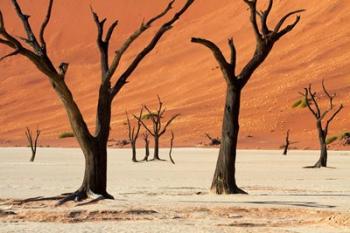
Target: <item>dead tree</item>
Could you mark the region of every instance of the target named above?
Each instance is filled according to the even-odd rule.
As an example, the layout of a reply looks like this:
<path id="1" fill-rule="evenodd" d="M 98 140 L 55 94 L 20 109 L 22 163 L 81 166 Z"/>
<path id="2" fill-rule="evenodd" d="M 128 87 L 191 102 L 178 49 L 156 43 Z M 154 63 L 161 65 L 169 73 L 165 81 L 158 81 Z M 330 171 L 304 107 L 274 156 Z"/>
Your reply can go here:
<path id="1" fill-rule="evenodd" d="M 134 116 L 136 119 L 141 121 L 141 123 L 150 135 L 152 135 L 154 139 L 154 155 L 153 160 L 161 160 L 159 156 L 159 142 L 160 138 L 166 131 L 168 127 L 180 114 L 177 114 L 173 116 L 162 126 L 162 119 L 164 118 L 164 114 L 167 108 L 163 108 L 163 104 L 159 96 L 157 96 L 159 105 L 157 111 L 153 112 L 145 105 L 144 107 L 148 113 L 145 117 L 142 117 L 145 118 L 145 119 L 140 118 L 141 117 Z M 152 125 L 153 125 L 152 129 L 143 121 L 146 119 L 149 119 L 152 121 Z"/>
<path id="2" fill-rule="evenodd" d="M 285 141 L 285 143 L 283 147 L 284 147 L 283 155 L 287 155 L 289 146 L 290 144 L 289 138 L 290 130 L 287 130 Z"/>
<path id="3" fill-rule="evenodd" d="M 318 160 L 315 165 L 306 167 L 304 168 L 316 168 L 327 167 L 327 143 L 326 141 L 329 129 L 330 123 L 334 120 L 336 116 L 343 108 L 342 104 L 336 109 L 333 103 L 333 100 L 336 94 L 331 95 L 327 90 L 324 84 L 324 81 L 322 81 L 322 88 L 325 95 L 328 99 L 329 103 L 327 110 L 322 111 L 319 104 L 319 97 L 316 92 L 313 92 L 311 84 L 310 83 L 309 87 L 304 89 L 304 93 L 300 93 L 305 97 L 306 104 L 311 113 L 315 117 L 317 130 L 318 132 L 318 137 L 320 145 L 320 156 Z M 328 114 L 332 114 L 327 118 L 326 120 Z"/>
<path id="4" fill-rule="evenodd" d="M 150 154 L 149 147 L 149 136 L 148 132 L 146 132 L 143 134 L 143 138 L 145 143 L 145 156 L 143 160 L 144 161 L 146 161 L 147 163 Z"/>
<path id="5" fill-rule="evenodd" d="M 139 134 L 141 126 L 141 124 L 139 120 L 137 122 L 136 126 L 131 127 L 131 123 L 127 111 L 126 113 L 128 129 L 128 133 L 129 141 L 131 145 L 132 151 L 132 161 L 135 162 L 139 162 L 137 161 L 136 148 L 136 144 Z M 141 108 L 139 115 L 140 119 L 141 118 L 143 110 L 143 108 Z"/>
<path id="6" fill-rule="evenodd" d="M 218 137 L 214 138 L 212 137 L 207 133 L 205 134 L 208 139 L 210 140 L 210 144 L 208 144 L 212 146 L 216 145 L 220 145 L 221 143 L 220 137 L 219 139 Z"/>
<path id="7" fill-rule="evenodd" d="M 38 129 L 36 130 L 36 134 L 34 138 L 33 135 L 30 129 L 27 126 L 25 133 L 28 143 L 31 149 L 32 155 L 30 159 L 30 162 L 33 162 L 35 158 L 37 149 L 37 145 L 38 141 L 41 131 Z"/>
<path id="8" fill-rule="evenodd" d="M 241 98 L 241 92 L 250 79 L 255 70 L 263 63 L 271 51 L 275 43 L 293 29 L 299 23 L 300 17 L 298 15 L 293 23 L 284 27 L 283 26 L 288 18 L 304 10 L 299 10 L 293 11 L 287 14 L 279 20 L 276 26 L 272 30 L 268 27 L 267 23 L 273 4 L 273 0 L 270 0 L 266 9 L 262 11 L 257 10 L 257 0 L 242 0 L 248 5 L 250 13 L 250 21 L 256 40 L 256 46 L 254 54 L 248 63 L 244 67 L 240 73 L 236 73 L 236 50 L 232 37 L 227 41 L 231 52 L 229 61 L 226 59 L 218 46 L 214 43 L 206 39 L 198 38 L 192 38 L 192 42 L 200 44 L 210 49 L 218 63 L 223 75 L 225 81 L 227 85 L 226 96 L 226 101 L 224 111 L 222 130 L 221 143 L 220 149 L 215 172 L 212 183 L 211 189 L 214 193 L 221 194 L 245 194 L 246 192 L 239 188 L 236 183 L 235 174 L 236 149 L 239 130 L 239 118 Z M 258 25 L 258 18 L 260 18 L 260 28 Z"/>
<path id="9" fill-rule="evenodd" d="M 78 201 L 88 197 L 92 194 L 101 198 L 113 198 L 107 191 L 107 143 L 109 139 L 112 104 L 113 100 L 128 81 L 130 77 L 143 59 L 153 50 L 164 34 L 172 28 L 174 23 L 179 19 L 192 4 L 195 0 L 188 0 L 178 12 L 166 22 L 160 25 L 151 39 L 143 49 L 134 57 L 126 68 L 117 72 L 118 77 L 114 77 L 117 69 L 122 69 L 119 65 L 122 58 L 125 53 L 135 41 L 156 22 L 168 14 L 174 4 L 174 0 L 170 2 L 160 14 L 142 23 L 111 56 L 109 47 L 111 38 L 114 31 L 118 24 L 117 20 L 113 21 L 111 25 L 105 31 L 106 18 L 100 19 L 98 15 L 91 9 L 92 15 L 97 28 L 97 38 L 96 40 L 100 55 L 101 75 L 97 107 L 96 122 L 95 133 L 90 132 L 78 106 L 65 80 L 68 69 L 68 63 L 62 62 L 57 68 L 47 50 L 47 46 L 45 38 L 45 32 L 50 20 L 54 2 L 54 0 L 49 0 L 48 9 L 43 22 L 39 28 L 39 34 L 35 35 L 29 20 L 30 16 L 23 12 L 17 0 L 11 0 L 15 10 L 23 26 L 26 36 L 22 37 L 11 35 L 8 31 L 5 24 L 3 16 L 0 11 L 0 44 L 13 49 L 12 52 L 2 57 L 0 61 L 15 55 L 20 55 L 29 59 L 38 69 L 42 73 L 47 77 L 58 97 L 62 102 L 67 113 L 72 130 L 80 146 L 85 157 L 85 171 L 83 181 L 81 187 L 76 191 L 59 202 L 58 205 L 70 200 Z"/>
<path id="10" fill-rule="evenodd" d="M 171 132 L 170 147 L 169 154 L 169 158 L 172 163 L 175 164 L 175 162 L 172 157 L 173 144 L 174 140 L 174 134 L 172 130 Z"/>

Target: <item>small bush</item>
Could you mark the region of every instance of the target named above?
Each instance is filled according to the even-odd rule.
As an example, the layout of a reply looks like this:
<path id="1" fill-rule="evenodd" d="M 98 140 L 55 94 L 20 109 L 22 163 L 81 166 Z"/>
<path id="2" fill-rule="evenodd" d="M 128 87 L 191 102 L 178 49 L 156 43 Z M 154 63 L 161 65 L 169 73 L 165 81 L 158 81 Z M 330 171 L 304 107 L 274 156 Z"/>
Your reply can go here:
<path id="1" fill-rule="evenodd" d="M 307 105 L 306 98 L 302 98 L 298 100 L 293 103 L 292 108 L 298 108 L 296 107 L 300 108 L 304 108 L 308 106 Z"/>
<path id="2" fill-rule="evenodd" d="M 152 118 L 153 116 L 157 116 L 157 113 L 146 113 L 148 114 L 144 114 L 141 118 L 143 120 L 148 120 Z"/>
<path id="3" fill-rule="evenodd" d="M 75 137 L 73 132 L 65 132 L 61 133 L 58 137 L 60 139 L 66 138 Z"/>
<path id="4" fill-rule="evenodd" d="M 300 105 L 302 102 L 302 100 L 301 99 L 297 100 L 297 101 L 293 103 L 292 108 L 297 108 L 299 105 L 300 107 Z"/>
<path id="5" fill-rule="evenodd" d="M 332 143 L 338 139 L 338 136 L 331 136 L 326 139 L 326 143 L 327 145 Z"/>

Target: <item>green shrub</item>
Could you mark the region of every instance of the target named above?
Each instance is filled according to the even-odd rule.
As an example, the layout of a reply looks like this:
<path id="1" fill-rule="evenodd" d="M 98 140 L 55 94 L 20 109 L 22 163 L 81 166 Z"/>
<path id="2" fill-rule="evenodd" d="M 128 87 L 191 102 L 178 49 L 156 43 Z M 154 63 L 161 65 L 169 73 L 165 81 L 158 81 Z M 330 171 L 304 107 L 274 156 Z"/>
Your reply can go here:
<path id="1" fill-rule="evenodd" d="M 338 139 L 338 136 L 331 136 L 326 139 L 326 143 L 327 145 L 332 143 Z"/>
<path id="2" fill-rule="evenodd" d="M 302 98 L 298 100 L 293 103 L 292 108 L 298 108 L 296 107 L 300 108 L 304 108 L 307 107 L 307 103 L 306 100 L 307 102 L 306 98 L 302 97 L 304 98 Z"/>
<path id="3" fill-rule="evenodd" d="M 297 100 L 297 101 L 293 103 L 292 108 L 296 108 L 300 106 L 302 102 L 302 100 L 301 99 Z"/>
<path id="4" fill-rule="evenodd" d="M 143 120 L 148 120 L 152 118 L 153 116 L 157 116 L 157 113 L 146 113 L 148 114 L 144 114 L 141 118 Z"/>
<path id="5" fill-rule="evenodd" d="M 60 139 L 66 138 L 75 137 L 73 132 L 65 132 L 61 133 L 58 137 Z"/>

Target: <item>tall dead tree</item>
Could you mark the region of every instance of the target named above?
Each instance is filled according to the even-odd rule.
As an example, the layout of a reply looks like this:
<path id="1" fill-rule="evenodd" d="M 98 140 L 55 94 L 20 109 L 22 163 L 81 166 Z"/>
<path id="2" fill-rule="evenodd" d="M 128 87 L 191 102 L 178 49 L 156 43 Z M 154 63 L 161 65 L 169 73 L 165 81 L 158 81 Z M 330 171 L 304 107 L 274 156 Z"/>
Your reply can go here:
<path id="1" fill-rule="evenodd" d="M 210 40 L 199 38 L 192 38 L 192 42 L 200 44 L 210 49 L 219 65 L 227 85 L 226 96 L 226 101 L 224 111 L 220 149 L 215 172 L 210 190 L 218 194 L 245 194 L 246 192 L 239 188 L 236 183 L 235 174 L 236 151 L 239 128 L 239 118 L 241 98 L 241 92 L 250 79 L 255 70 L 260 66 L 270 53 L 275 43 L 293 29 L 299 23 L 300 17 L 298 15 L 293 23 L 284 27 L 283 26 L 289 17 L 303 11 L 304 10 L 298 10 L 290 12 L 280 19 L 276 26 L 272 30 L 268 27 L 267 23 L 273 4 L 273 0 L 269 0 L 267 8 L 262 11 L 257 11 L 257 0 L 242 0 L 248 5 L 250 13 L 250 21 L 256 40 L 256 48 L 253 56 L 245 66 L 240 73 L 236 73 L 236 50 L 232 37 L 227 41 L 231 52 L 229 60 L 226 59 L 217 45 Z M 260 20 L 260 28 L 258 24 L 258 17 Z"/>
<path id="2" fill-rule="evenodd" d="M 320 96 L 317 96 L 317 92 L 313 92 L 311 84 L 310 83 L 309 87 L 304 89 L 304 93 L 300 93 L 305 97 L 306 104 L 308 108 L 312 114 L 315 118 L 316 122 L 316 126 L 318 133 L 318 137 L 320 145 L 320 155 L 319 159 L 314 166 L 309 166 L 304 168 L 316 168 L 327 167 L 327 143 L 326 141 L 330 124 L 335 118 L 338 113 L 343 109 L 342 103 L 339 107 L 335 108 L 333 100 L 336 94 L 331 95 L 327 90 L 325 86 L 324 81 L 322 81 L 322 88 L 325 95 L 328 99 L 329 103 L 328 108 L 324 111 L 322 111 L 319 104 L 319 100 Z M 330 114 L 327 120 L 326 118 L 328 114 Z"/>
<path id="3" fill-rule="evenodd" d="M 118 24 L 117 20 L 113 21 L 111 25 L 105 31 L 106 18 L 100 19 L 95 12 L 91 10 L 93 18 L 97 28 L 97 45 L 100 53 L 101 77 L 97 107 L 96 122 L 95 133 L 90 132 L 78 106 L 65 80 L 66 74 L 68 70 L 68 63 L 62 62 L 57 69 L 47 51 L 47 46 L 45 38 L 45 32 L 50 20 L 54 2 L 53 0 L 49 0 L 48 9 L 43 22 L 39 28 L 39 34 L 35 35 L 29 20 L 30 16 L 23 12 L 17 0 L 11 0 L 15 10 L 21 22 L 26 33 L 26 37 L 18 37 L 10 34 L 6 27 L 2 13 L 0 12 L 0 44 L 13 49 L 13 52 L 3 56 L 0 60 L 16 55 L 20 55 L 27 58 L 46 76 L 63 104 L 68 116 L 71 127 L 85 157 L 85 169 L 84 178 L 81 187 L 76 191 L 59 202 L 61 204 L 69 200 L 81 200 L 87 198 L 90 194 L 94 194 L 102 198 L 114 198 L 107 191 L 107 145 L 110 129 L 112 102 L 115 97 L 124 86 L 128 80 L 140 63 L 155 47 L 164 34 L 172 28 L 174 23 L 181 17 L 195 0 L 187 0 L 183 7 L 172 17 L 158 28 L 150 41 L 132 60 L 125 70 L 118 71 L 119 76 L 115 78 L 116 82 L 112 83 L 112 79 L 118 68 L 121 60 L 124 54 L 133 43 L 156 22 L 168 14 L 174 4 L 174 0 L 170 2 L 160 14 L 142 23 L 138 29 L 127 38 L 120 48 L 116 50 L 112 56 L 109 56 L 109 46 L 112 35 Z M 113 57 L 111 63 L 109 59 Z"/>
<path id="4" fill-rule="evenodd" d="M 177 114 L 173 116 L 162 126 L 162 120 L 164 117 L 164 113 L 165 115 L 166 108 L 163 108 L 163 104 L 159 96 L 157 96 L 158 98 L 158 105 L 159 103 L 158 109 L 154 112 L 153 112 L 145 105 L 144 107 L 148 113 L 144 118 L 140 117 L 134 116 L 137 120 L 141 121 L 141 123 L 150 135 L 152 135 L 154 139 L 154 156 L 153 160 L 161 160 L 159 156 L 159 142 L 160 138 L 166 131 L 168 127 L 180 114 Z M 151 128 L 143 121 L 146 119 L 150 119 L 152 122 L 153 127 Z"/>
<path id="5" fill-rule="evenodd" d="M 149 147 L 149 133 L 147 132 L 146 131 L 143 135 L 143 137 L 145 145 L 145 156 L 143 160 L 144 161 L 146 161 L 147 163 L 150 154 Z"/>
<path id="6" fill-rule="evenodd" d="M 139 162 L 137 161 L 136 148 L 136 144 L 139 134 L 141 126 L 141 123 L 138 119 L 136 126 L 131 126 L 131 123 L 127 111 L 126 113 L 128 129 L 128 134 L 129 140 L 132 150 L 132 161 L 135 162 Z M 143 112 L 143 108 L 142 107 L 139 114 L 139 118 L 141 118 Z"/>
<path id="7" fill-rule="evenodd" d="M 34 137 L 30 129 L 27 126 L 25 133 L 28 143 L 28 144 L 31 149 L 32 155 L 30 159 L 30 162 L 33 162 L 35 158 L 37 149 L 37 145 L 38 141 L 41 131 L 38 129 L 36 130 L 36 134 Z"/>

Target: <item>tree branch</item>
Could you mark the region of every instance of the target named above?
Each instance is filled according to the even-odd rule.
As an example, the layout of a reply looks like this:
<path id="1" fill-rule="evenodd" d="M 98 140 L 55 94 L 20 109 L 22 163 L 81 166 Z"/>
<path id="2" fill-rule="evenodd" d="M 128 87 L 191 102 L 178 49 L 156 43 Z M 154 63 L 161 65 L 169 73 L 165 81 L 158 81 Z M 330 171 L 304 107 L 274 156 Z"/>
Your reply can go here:
<path id="1" fill-rule="evenodd" d="M 36 54 L 40 55 L 39 56 L 43 55 L 43 53 L 42 49 L 37 40 L 35 36 L 29 23 L 29 15 L 25 15 L 22 11 L 18 3 L 17 4 L 17 0 L 12 0 L 12 2 L 13 4 L 17 14 L 21 20 L 27 35 L 27 37 L 31 44 Z"/>
<path id="2" fill-rule="evenodd" d="M 100 53 L 101 73 L 102 80 L 104 80 L 109 69 L 108 58 L 108 50 L 109 42 L 104 41 L 103 39 L 103 35 L 104 25 L 106 21 L 106 18 L 100 20 L 96 12 L 94 12 L 92 7 L 90 7 L 93 18 L 97 28 L 98 33 L 97 34 L 97 43 Z"/>
<path id="3" fill-rule="evenodd" d="M 314 105 L 315 105 L 316 111 L 316 117 L 319 119 L 321 116 L 321 111 L 316 99 L 316 92 L 314 93 L 312 92 L 312 88 L 311 84 L 309 84 L 308 91 L 310 96 L 312 100 Z"/>
<path id="4" fill-rule="evenodd" d="M 309 102 L 309 90 L 308 88 L 304 88 L 305 92 L 303 96 L 305 97 L 305 102 L 308 108 L 312 113 L 315 117 L 317 120 L 318 118 L 317 113 L 314 111 Z"/>
<path id="5" fill-rule="evenodd" d="M 227 83 L 231 83 L 231 79 L 230 78 L 233 74 L 233 70 L 230 69 L 231 67 L 229 63 L 226 60 L 220 49 L 217 45 L 210 41 L 206 39 L 192 37 L 191 42 L 200 44 L 210 49 L 212 52 L 215 58 L 219 64 L 220 68 L 224 74 L 224 77 Z M 231 53 L 231 58 L 232 60 L 233 53 Z"/>
<path id="6" fill-rule="evenodd" d="M 179 114 L 177 114 L 173 116 L 165 125 L 163 129 L 159 134 L 160 135 L 164 134 L 166 132 L 167 128 L 173 121 L 174 120 L 179 116 L 181 115 Z"/>
<path id="7" fill-rule="evenodd" d="M 0 62 L 4 60 L 9 57 L 14 56 L 20 53 L 20 51 L 21 50 L 17 49 L 16 50 L 2 57 L 0 57 Z"/>
<path id="8" fill-rule="evenodd" d="M 104 41 L 108 43 L 109 43 L 110 40 L 114 31 L 117 26 L 119 22 L 118 20 L 115 20 L 110 26 L 108 30 Z"/>
<path id="9" fill-rule="evenodd" d="M 125 71 L 121 75 L 118 80 L 113 87 L 112 92 L 112 97 L 114 97 L 126 83 L 129 77 L 137 67 L 144 57 L 152 51 L 158 42 L 164 34 L 166 32 L 172 28 L 172 26 L 180 17 L 190 6 L 195 0 L 187 0 L 187 1 L 183 8 L 174 15 L 173 18 L 162 25 L 154 36 L 150 43 L 141 51 L 131 63 Z M 142 26 L 140 27 L 140 33 L 135 32 L 134 38 L 126 41 L 122 47 L 123 50 L 116 53 L 116 56 L 111 66 L 110 71 L 109 78 L 113 75 L 119 63 L 121 56 L 130 45 L 144 30 L 141 30 Z M 146 27 L 150 27 L 153 22 L 166 14 L 171 8 L 174 1 L 171 1 L 166 9 L 159 15 L 155 17 L 146 23 Z"/>
<path id="10" fill-rule="evenodd" d="M 230 38 L 228 41 L 228 42 L 230 49 L 231 53 L 231 57 L 230 61 L 231 69 L 235 77 L 236 60 L 236 50 L 233 40 L 233 38 Z"/>
<path id="11" fill-rule="evenodd" d="M 47 8 L 47 13 L 43 22 L 41 26 L 39 35 L 40 35 L 41 48 L 42 48 L 44 54 L 46 54 L 47 53 L 46 44 L 44 36 L 45 30 L 50 20 L 51 16 L 52 9 L 53 5 L 53 0 L 50 0 L 49 3 L 48 10 Z"/>
<path id="12" fill-rule="evenodd" d="M 152 18 L 148 21 L 145 23 L 143 22 L 137 30 L 132 33 L 119 49 L 115 52 L 115 56 L 110 67 L 108 76 L 109 80 L 112 77 L 116 70 L 118 66 L 123 55 L 135 40 L 148 29 L 152 26 L 152 22 L 153 23 L 168 13 L 172 8 L 172 6 L 174 2 L 174 0 L 167 5 L 167 7 L 160 14 Z"/>
<path id="13" fill-rule="evenodd" d="M 142 117 L 138 117 L 135 115 L 133 115 L 134 118 L 139 121 L 148 132 L 153 136 L 156 136 L 154 134 L 147 126 L 143 121 L 141 118 Z"/>
<path id="14" fill-rule="evenodd" d="M 303 9 L 299 10 L 297 10 L 289 13 L 282 17 L 275 27 L 273 33 L 273 39 L 276 41 L 289 32 L 297 25 L 300 20 L 300 15 L 298 15 L 293 23 L 285 27 L 284 29 L 280 30 L 285 21 L 289 18 L 289 17 L 301 12 L 306 11 Z"/>
<path id="15" fill-rule="evenodd" d="M 273 4 L 273 0 L 269 0 L 268 6 L 267 6 L 266 10 L 261 13 L 261 28 L 262 32 L 265 37 L 270 33 L 270 31 L 267 24 L 267 19 L 272 9 Z"/>
<path id="16" fill-rule="evenodd" d="M 262 36 L 261 35 L 257 24 L 256 15 L 257 9 L 256 11 L 257 0 L 242 0 L 249 6 L 250 12 L 250 21 L 252 25 L 254 33 L 255 34 L 256 40 L 260 42 L 262 40 Z"/>
<path id="17" fill-rule="evenodd" d="M 328 130 L 329 125 L 334 119 L 339 112 L 343 109 L 343 105 L 341 104 L 337 110 L 333 113 L 331 117 L 327 120 L 325 130 L 327 134 Z"/>

